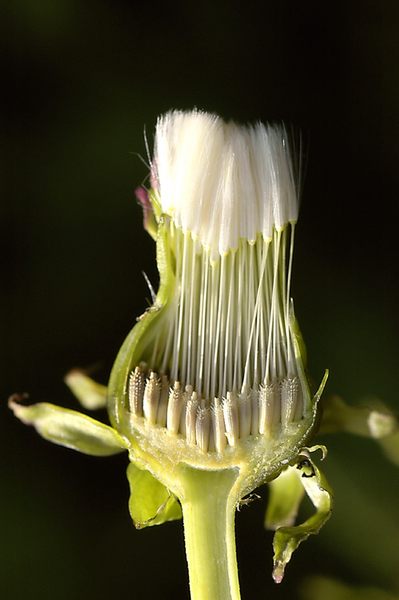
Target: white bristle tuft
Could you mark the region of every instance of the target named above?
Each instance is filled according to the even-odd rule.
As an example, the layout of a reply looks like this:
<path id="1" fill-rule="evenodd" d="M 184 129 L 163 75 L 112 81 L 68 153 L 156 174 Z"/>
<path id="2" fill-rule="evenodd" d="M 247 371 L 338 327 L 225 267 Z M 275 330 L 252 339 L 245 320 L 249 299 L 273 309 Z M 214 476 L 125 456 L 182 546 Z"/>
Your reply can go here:
<path id="1" fill-rule="evenodd" d="M 172 111 L 159 118 L 156 129 L 153 169 L 153 178 L 162 211 L 173 218 L 175 225 L 199 240 L 203 246 L 209 248 L 212 257 L 216 258 L 237 247 L 241 238 L 253 242 L 259 233 L 266 239 L 271 239 L 273 229 L 282 230 L 288 223 L 297 221 L 299 203 L 292 161 L 286 132 L 283 126 L 274 126 L 258 123 L 253 126 L 242 126 L 232 122 L 226 123 L 218 116 L 197 110 L 192 112 Z"/>

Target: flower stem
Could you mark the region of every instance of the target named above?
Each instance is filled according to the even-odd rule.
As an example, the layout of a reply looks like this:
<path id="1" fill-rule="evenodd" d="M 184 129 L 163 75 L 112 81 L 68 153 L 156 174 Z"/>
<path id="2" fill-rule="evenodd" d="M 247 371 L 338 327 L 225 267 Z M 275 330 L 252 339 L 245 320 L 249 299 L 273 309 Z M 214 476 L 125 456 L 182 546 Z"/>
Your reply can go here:
<path id="1" fill-rule="evenodd" d="M 189 570 L 191 600 L 240 600 L 240 596 L 235 545 L 234 522 L 237 499 L 236 484 L 239 470 L 233 469 L 225 469 L 217 471 L 199 470 L 186 467 L 184 477 L 184 493 L 181 499 L 183 514 L 186 551 Z"/>

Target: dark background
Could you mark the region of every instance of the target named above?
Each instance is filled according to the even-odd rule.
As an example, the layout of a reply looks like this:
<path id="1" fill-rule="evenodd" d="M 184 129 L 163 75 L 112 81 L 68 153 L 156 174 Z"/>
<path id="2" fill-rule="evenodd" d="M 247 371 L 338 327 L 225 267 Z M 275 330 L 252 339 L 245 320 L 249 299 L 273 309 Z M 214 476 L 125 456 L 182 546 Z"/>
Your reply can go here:
<path id="1" fill-rule="evenodd" d="M 373 394 L 398 409 L 398 101 L 398 3 L 289 1 L 240 3 L 236 1 L 155 3 L 126 1 L 20 0 L 0 3 L 4 109 L 2 121 L 1 275 L 0 538 L 0 597 L 6 599 L 189 598 L 181 523 L 136 532 L 131 524 L 127 507 L 126 455 L 97 460 L 51 445 L 9 415 L 5 399 L 14 391 L 29 391 L 32 401 L 44 400 L 74 408 L 78 407 L 61 380 L 70 367 L 95 365 L 97 377 L 104 382 L 120 345 L 149 297 L 142 270 L 156 283 L 153 241 L 142 230 L 140 213 L 132 191 L 148 174 L 137 154 L 144 156 L 143 126 L 151 143 L 156 116 L 169 108 L 201 108 L 243 121 L 283 119 L 302 129 L 308 145 L 307 173 L 296 247 L 293 292 L 315 379 L 320 379 L 325 367 L 331 368 L 328 392 L 339 392 L 351 403 Z M 398 472 L 371 441 L 340 435 L 328 440 L 330 452 L 324 468 L 336 493 L 335 514 L 319 536 L 302 545 L 288 567 L 285 581 L 278 588 L 271 582 L 272 536 L 261 527 L 267 492 L 237 516 L 238 555 L 243 598 L 299 598 L 301 582 L 313 574 L 324 574 L 351 583 L 399 590 Z"/>

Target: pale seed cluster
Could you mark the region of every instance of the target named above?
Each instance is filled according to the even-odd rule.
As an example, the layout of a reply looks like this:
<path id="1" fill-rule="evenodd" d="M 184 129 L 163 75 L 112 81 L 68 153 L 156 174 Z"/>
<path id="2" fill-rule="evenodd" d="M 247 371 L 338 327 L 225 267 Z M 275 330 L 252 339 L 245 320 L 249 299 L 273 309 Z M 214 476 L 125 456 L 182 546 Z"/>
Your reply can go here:
<path id="1" fill-rule="evenodd" d="M 143 363 L 130 373 L 129 384 L 129 408 L 133 424 L 136 417 L 143 417 L 149 424 L 164 427 L 172 434 L 183 436 L 189 445 L 197 445 L 203 452 L 214 451 L 221 454 L 227 445 L 234 446 L 251 435 L 262 435 L 272 438 L 284 433 L 291 424 L 299 421 L 303 418 L 304 406 L 298 377 L 284 379 L 239 393 L 227 392 L 226 397 L 215 397 L 210 401 L 200 397 L 190 384 L 183 387 L 178 380 L 172 384 L 165 375 L 160 376 L 153 371 L 148 371 Z"/>

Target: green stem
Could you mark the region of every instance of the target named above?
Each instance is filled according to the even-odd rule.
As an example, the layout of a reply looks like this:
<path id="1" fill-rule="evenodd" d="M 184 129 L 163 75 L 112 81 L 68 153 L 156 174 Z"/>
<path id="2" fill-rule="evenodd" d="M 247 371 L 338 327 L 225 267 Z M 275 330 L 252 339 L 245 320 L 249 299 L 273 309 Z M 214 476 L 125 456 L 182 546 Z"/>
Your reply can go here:
<path id="1" fill-rule="evenodd" d="M 189 570 L 191 600 L 240 600 L 240 596 L 235 545 L 234 522 L 237 498 L 236 485 L 238 474 L 237 469 L 226 469 L 218 471 L 212 471 L 193 469 L 187 467 L 184 474 L 183 495 L 180 499 L 182 504 L 186 551 Z"/>

